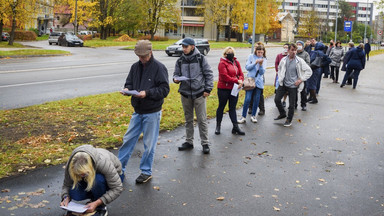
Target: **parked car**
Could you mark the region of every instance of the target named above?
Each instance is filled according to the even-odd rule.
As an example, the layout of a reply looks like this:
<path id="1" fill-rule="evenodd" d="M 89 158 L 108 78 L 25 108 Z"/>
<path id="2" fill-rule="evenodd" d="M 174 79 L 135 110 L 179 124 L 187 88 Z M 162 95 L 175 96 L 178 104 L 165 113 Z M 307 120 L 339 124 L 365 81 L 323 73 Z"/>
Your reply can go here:
<path id="1" fill-rule="evenodd" d="M 61 34 L 64 34 L 61 32 L 54 32 L 50 33 L 48 40 L 50 46 L 51 45 L 54 43 L 58 45 L 58 38 L 59 38 Z"/>
<path id="2" fill-rule="evenodd" d="M 79 35 L 91 35 L 94 33 L 91 31 L 81 31 L 80 30 Z"/>
<path id="3" fill-rule="evenodd" d="M 3 32 L 1 37 L 1 41 L 8 41 L 10 37 L 10 36 L 7 32 Z"/>
<path id="4" fill-rule="evenodd" d="M 61 46 L 68 46 L 66 47 L 73 46 L 78 46 L 83 47 L 84 42 L 75 35 L 74 35 L 71 33 L 64 33 L 66 34 L 61 34 L 59 38 L 58 39 L 58 45 Z"/>
<path id="5" fill-rule="evenodd" d="M 165 51 L 168 56 L 172 56 L 174 54 L 181 55 L 183 52 L 181 44 L 183 40 L 183 38 L 172 45 L 167 47 Z M 210 45 L 207 39 L 194 39 L 195 41 L 196 47 L 199 51 L 201 53 L 204 55 L 207 55 L 210 50 Z"/>
<path id="6" fill-rule="evenodd" d="M 384 46 L 384 42 L 381 42 L 381 46 Z"/>

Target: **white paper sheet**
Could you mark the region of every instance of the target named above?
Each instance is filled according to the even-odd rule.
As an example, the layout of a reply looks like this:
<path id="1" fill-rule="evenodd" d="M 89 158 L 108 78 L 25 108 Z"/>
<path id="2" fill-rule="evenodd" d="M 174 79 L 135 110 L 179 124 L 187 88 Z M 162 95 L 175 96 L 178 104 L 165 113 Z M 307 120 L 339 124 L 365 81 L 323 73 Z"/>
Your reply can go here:
<path id="1" fill-rule="evenodd" d="M 129 91 L 125 90 L 122 90 L 120 91 L 126 95 L 137 95 L 140 93 L 138 91 L 134 90 L 127 90 Z"/>
<path id="2" fill-rule="evenodd" d="M 238 88 L 239 85 L 235 83 L 232 89 L 231 94 L 231 95 L 236 97 L 242 88 Z"/>
<path id="3" fill-rule="evenodd" d="M 190 78 L 183 76 L 179 76 L 181 77 L 176 77 L 173 79 L 180 81 L 190 80 L 192 78 Z"/>
<path id="4" fill-rule="evenodd" d="M 86 207 L 85 209 L 85 205 L 77 203 L 71 201 L 71 202 L 68 203 L 68 206 L 59 206 L 62 208 L 66 210 L 78 213 L 84 213 L 87 209 Z"/>

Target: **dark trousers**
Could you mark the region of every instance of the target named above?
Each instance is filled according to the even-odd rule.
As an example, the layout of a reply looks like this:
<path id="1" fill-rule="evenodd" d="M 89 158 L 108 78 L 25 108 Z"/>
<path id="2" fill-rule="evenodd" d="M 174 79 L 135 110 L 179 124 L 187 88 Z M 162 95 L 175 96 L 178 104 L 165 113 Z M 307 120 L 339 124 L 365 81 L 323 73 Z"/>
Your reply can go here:
<path id="1" fill-rule="evenodd" d="M 264 97 L 263 93 L 263 89 L 262 88 L 259 102 L 259 107 L 258 105 L 259 110 L 264 111 L 265 113 Z M 253 91 L 249 107 L 250 112 L 252 109 L 254 100 L 253 99 L 256 91 Z"/>
<path id="2" fill-rule="evenodd" d="M 235 96 L 237 97 L 231 95 L 231 89 L 218 89 L 218 93 L 219 105 L 216 112 L 216 120 L 218 125 L 220 125 L 223 117 L 223 112 L 228 101 L 229 103 L 229 114 L 231 121 L 233 124 L 237 124 L 236 107 L 238 99 L 238 96 Z"/>
<path id="3" fill-rule="evenodd" d="M 335 66 L 331 66 L 331 79 L 332 77 L 334 81 L 337 82 L 338 82 L 339 74 L 339 67 Z"/>
<path id="4" fill-rule="evenodd" d="M 366 52 L 366 58 L 368 62 L 369 60 L 369 52 Z"/>
<path id="5" fill-rule="evenodd" d="M 356 69 L 347 69 L 347 70 L 344 77 L 342 82 L 341 85 L 345 85 L 348 78 L 349 81 L 349 79 L 353 78 L 353 88 L 356 88 L 358 79 L 360 72 L 360 70 Z M 353 75 L 351 77 L 351 75 L 353 71 Z"/>
<path id="6" fill-rule="evenodd" d="M 275 100 L 275 104 L 279 111 L 280 115 L 282 115 L 286 114 L 286 112 L 282 104 L 282 101 L 281 101 L 284 95 L 288 92 L 289 101 L 288 114 L 287 120 L 292 120 L 294 115 L 294 108 L 296 100 L 298 88 L 291 88 L 284 86 L 279 86 L 277 90 L 276 91 Z"/>
<path id="7" fill-rule="evenodd" d="M 301 107 L 306 107 L 307 99 L 306 84 L 306 82 L 304 82 L 304 87 L 302 91 L 300 93 L 300 99 L 301 99 L 300 103 Z M 296 97 L 295 109 L 296 107 L 297 109 L 298 101 L 298 97 Z"/>

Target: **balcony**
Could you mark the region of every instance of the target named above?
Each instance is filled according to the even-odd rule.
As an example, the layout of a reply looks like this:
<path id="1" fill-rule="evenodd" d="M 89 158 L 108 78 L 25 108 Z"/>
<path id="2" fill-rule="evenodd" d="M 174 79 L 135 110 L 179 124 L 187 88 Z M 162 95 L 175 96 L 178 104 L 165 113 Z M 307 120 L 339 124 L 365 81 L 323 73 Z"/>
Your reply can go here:
<path id="1" fill-rule="evenodd" d="M 190 7 L 190 6 L 194 7 L 201 6 L 203 5 L 203 1 L 202 0 L 181 0 L 181 1 L 180 5 L 183 6 L 183 3 L 185 8 L 186 7 Z M 184 3 L 182 2 L 184 1 Z"/>

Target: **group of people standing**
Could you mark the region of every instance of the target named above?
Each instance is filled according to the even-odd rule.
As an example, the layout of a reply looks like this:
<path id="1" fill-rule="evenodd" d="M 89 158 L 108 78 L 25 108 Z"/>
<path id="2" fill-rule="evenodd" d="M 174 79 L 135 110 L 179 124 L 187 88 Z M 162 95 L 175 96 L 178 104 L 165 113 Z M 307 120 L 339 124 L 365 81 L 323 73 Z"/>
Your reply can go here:
<path id="1" fill-rule="evenodd" d="M 168 71 L 165 65 L 155 59 L 152 52 L 152 43 L 147 40 L 139 40 L 136 45 L 134 51 L 140 60 L 132 65 L 121 94 L 127 96 L 131 96 L 131 103 L 134 109 L 127 131 L 123 138 L 123 143 L 118 152 L 117 157 L 109 151 L 88 145 L 81 146 L 75 149 L 67 162 L 61 196 L 62 200 L 60 206 L 67 206 L 71 200 L 79 201 L 91 199 L 85 206 L 87 213 L 96 213 L 93 215 L 108 215 L 106 205 L 118 197 L 123 190 L 124 175 L 126 166 L 139 139 L 143 133 L 144 151 L 141 158 L 140 165 L 141 173 L 135 181 L 139 184 L 148 182 L 152 177 L 152 169 L 159 133 L 162 105 L 170 90 L 168 76 Z M 356 49 L 350 42 L 351 49 L 345 54 L 338 41 L 329 51 L 329 57 L 324 51 L 324 45 L 312 39 L 308 44 L 298 40 L 297 43 L 285 44 L 283 53 L 279 54 L 276 59 L 276 93 L 274 101 L 279 112 L 279 116 L 275 120 L 287 118 L 283 126 L 291 126 L 295 108 L 298 103 L 297 96 L 300 92 L 302 110 L 306 111 L 306 102 L 317 103 L 316 95 L 321 78 L 321 67 L 316 67 L 312 64 L 318 56 L 326 59 L 331 68 L 331 77 L 336 84 L 338 82 L 339 70 L 343 56 L 347 72 L 341 85 L 343 87 L 348 77 L 352 75 L 354 80 L 353 87 L 356 87 L 360 70 L 364 69 L 365 61 L 365 55 L 360 44 Z M 233 125 L 231 133 L 245 136 L 245 132 L 240 129 L 239 124 L 246 123 L 246 114 L 251 114 L 251 122 L 257 123 L 256 113 L 259 106 L 259 116 L 265 113 L 263 92 L 265 80 L 264 75 L 267 65 L 266 50 L 263 44 L 259 43 L 246 62 L 247 78 L 251 77 L 254 82 L 254 88 L 246 91 L 241 117 L 237 120 L 236 107 L 238 100 L 238 93 L 233 94 L 233 88 L 243 89 L 245 76 L 240 63 L 235 55 L 235 50 L 232 46 L 225 48 L 218 67 L 219 77 L 217 88 L 219 103 L 216 113 L 216 125 L 215 134 L 220 135 L 224 109 L 229 102 L 229 116 Z M 194 112 L 196 114 L 203 154 L 210 154 L 206 106 L 206 99 L 210 94 L 213 88 L 213 73 L 206 59 L 195 47 L 195 41 L 188 37 L 183 39 L 182 44 L 183 53 L 176 62 L 173 77 L 173 82 L 180 85 L 179 91 L 185 118 L 185 141 L 178 148 L 179 152 L 194 149 Z M 288 95 L 289 100 L 288 115 L 285 110 L 285 99 Z M 74 215 L 72 211 L 67 211 L 68 216 Z M 309 99 L 306 92 L 310 92 Z"/>

